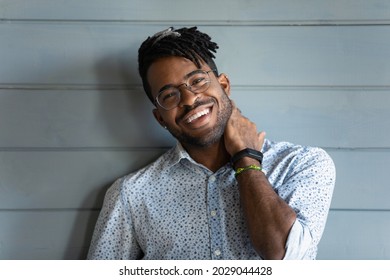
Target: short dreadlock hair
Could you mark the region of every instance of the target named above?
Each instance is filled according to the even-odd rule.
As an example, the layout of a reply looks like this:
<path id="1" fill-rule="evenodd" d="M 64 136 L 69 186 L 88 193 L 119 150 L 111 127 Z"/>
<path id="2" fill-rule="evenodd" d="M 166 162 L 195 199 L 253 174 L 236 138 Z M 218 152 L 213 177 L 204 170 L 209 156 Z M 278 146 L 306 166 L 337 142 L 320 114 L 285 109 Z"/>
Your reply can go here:
<path id="1" fill-rule="evenodd" d="M 215 70 L 214 74 L 218 75 L 217 68 L 213 59 L 215 58 L 214 54 L 218 48 L 218 45 L 214 42 L 212 42 L 210 36 L 197 30 L 197 27 L 183 28 L 175 30 L 172 26 L 169 28 L 157 33 L 151 37 L 148 37 L 141 45 L 138 52 L 138 68 L 142 81 L 144 90 L 151 101 L 154 103 L 154 101 L 149 84 L 147 80 L 147 72 L 152 63 L 153 63 L 160 58 L 174 56 L 183 57 L 191 61 L 199 68 L 201 68 L 201 62 L 203 62 L 210 66 L 211 69 Z"/>

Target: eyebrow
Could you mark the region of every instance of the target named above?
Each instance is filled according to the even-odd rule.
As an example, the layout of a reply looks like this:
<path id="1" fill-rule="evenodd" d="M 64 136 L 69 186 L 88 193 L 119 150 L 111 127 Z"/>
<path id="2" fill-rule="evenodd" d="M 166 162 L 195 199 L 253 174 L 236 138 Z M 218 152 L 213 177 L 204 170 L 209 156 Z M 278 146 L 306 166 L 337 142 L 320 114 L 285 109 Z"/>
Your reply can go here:
<path id="1" fill-rule="evenodd" d="M 159 94 L 165 90 L 171 88 L 171 87 L 175 87 L 175 85 L 171 84 L 166 84 L 168 85 L 164 85 L 158 92 L 158 94 Z"/>
<path id="2" fill-rule="evenodd" d="M 205 71 L 210 71 L 208 70 L 201 69 L 197 69 L 187 74 L 183 77 L 183 80 L 186 80 L 193 75 L 197 73 Z M 167 89 L 172 87 L 176 87 L 180 85 L 184 84 L 184 82 L 178 85 L 170 84 L 165 85 L 161 88 L 160 89 L 158 92 L 158 94 Z"/>

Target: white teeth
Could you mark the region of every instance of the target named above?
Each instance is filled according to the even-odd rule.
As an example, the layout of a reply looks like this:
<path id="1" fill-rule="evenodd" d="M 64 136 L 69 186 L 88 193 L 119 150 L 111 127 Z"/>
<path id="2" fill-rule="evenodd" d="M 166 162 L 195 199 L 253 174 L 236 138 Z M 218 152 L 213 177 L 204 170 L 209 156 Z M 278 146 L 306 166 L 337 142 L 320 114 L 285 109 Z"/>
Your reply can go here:
<path id="1" fill-rule="evenodd" d="M 195 114 L 191 116 L 187 119 L 187 123 L 190 123 L 196 119 L 200 117 L 209 113 L 210 111 L 210 109 L 208 108 Z"/>

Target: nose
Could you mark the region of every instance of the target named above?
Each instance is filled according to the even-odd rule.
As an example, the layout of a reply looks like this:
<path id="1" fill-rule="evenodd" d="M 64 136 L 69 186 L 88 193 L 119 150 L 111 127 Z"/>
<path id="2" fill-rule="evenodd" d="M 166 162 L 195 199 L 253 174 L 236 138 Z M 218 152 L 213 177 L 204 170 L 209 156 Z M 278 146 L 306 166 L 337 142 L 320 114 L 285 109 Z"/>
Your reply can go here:
<path id="1" fill-rule="evenodd" d="M 197 93 L 192 92 L 188 87 L 186 84 L 183 84 L 181 88 L 180 86 L 180 94 L 181 92 L 180 98 L 179 107 L 192 106 L 195 102 L 195 101 L 198 97 L 197 98 Z"/>

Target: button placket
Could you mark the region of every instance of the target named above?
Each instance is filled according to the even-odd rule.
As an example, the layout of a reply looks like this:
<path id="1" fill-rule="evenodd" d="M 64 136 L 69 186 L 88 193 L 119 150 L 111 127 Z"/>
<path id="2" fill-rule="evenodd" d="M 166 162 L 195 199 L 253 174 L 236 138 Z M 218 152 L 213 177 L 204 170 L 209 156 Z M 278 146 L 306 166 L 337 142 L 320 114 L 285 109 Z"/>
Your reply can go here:
<path id="1" fill-rule="evenodd" d="M 217 181 L 218 181 L 216 175 L 211 175 L 208 180 L 208 206 L 210 233 L 210 239 L 211 237 L 210 244 L 211 254 L 213 259 L 222 259 L 222 252 L 221 247 L 222 243 L 221 236 L 221 222 L 219 216 L 218 218 L 219 193 Z"/>

